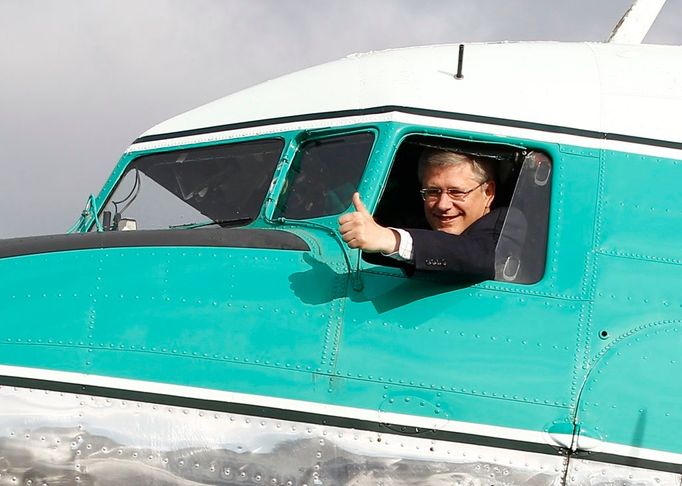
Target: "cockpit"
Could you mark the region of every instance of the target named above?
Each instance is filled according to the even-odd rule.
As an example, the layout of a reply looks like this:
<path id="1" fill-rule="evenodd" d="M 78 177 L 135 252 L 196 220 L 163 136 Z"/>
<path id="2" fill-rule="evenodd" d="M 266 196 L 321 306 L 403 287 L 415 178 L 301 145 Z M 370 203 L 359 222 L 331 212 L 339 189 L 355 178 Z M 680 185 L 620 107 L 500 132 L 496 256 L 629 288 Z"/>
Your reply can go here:
<path id="1" fill-rule="evenodd" d="M 361 189 L 369 175 L 383 183 L 374 214 L 375 221 L 384 226 L 428 229 L 424 216 L 417 171 L 417 161 L 424 150 L 436 148 L 484 158 L 494 166 L 497 190 L 494 205 L 509 208 L 495 254 L 495 280 L 528 284 L 540 281 L 544 272 L 546 254 L 552 166 L 550 158 L 543 152 L 518 144 L 490 142 L 420 133 L 410 134 L 402 138 L 392 151 L 378 146 L 376 129 L 359 129 L 350 131 L 310 133 L 305 132 L 292 140 L 269 138 L 153 153 L 136 158 L 129 164 L 101 214 L 101 226 L 105 231 L 139 229 L 189 229 L 203 227 L 235 227 L 249 225 L 260 218 L 272 224 L 288 222 L 318 221 L 333 229 L 337 217 L 350 208 L 353 193 Z M 384 177 L 377 175 L 384 166 Z"/>

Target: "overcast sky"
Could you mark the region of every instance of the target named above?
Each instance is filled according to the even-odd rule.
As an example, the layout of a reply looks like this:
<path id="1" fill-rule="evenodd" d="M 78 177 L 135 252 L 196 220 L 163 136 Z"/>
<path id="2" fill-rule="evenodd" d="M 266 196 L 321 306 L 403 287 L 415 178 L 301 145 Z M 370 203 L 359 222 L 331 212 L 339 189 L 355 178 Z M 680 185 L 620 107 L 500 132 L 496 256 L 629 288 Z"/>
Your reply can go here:
<path id="1" fill-rule="evenodd" d="M 0 0 L 0 238 L 64 232 L 76 220 L 89 194 L 98 191 L 125 148 L 142 132 L 167 118 L 240 89 L 303 68 L 345 56 L 350 53 L 413 45 L 501 40 L 604 41 L 632 0 L 159 0 Z M 645 42 L 682 45 L 682 0 L 669 0 Z"/>

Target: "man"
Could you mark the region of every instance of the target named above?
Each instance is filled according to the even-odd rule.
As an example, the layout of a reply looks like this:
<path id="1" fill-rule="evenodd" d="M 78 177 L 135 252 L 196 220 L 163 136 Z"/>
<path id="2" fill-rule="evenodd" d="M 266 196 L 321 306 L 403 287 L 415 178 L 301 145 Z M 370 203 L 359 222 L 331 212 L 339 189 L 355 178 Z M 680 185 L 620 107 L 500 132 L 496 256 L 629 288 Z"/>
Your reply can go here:
<path id="1" fill-rule="evenodd" d="M 385 256 L 406 262 L 408 271 L 432 270 L 454 272 L 462 276 L 480 279 L 495 279 L 494 263 L 495 251 L 506 213 L 506 208 L 490 209 L 495 196 L 495 183 L 490 163 L 471 156 L 442 150 L 426 150 L 420 159 L 418 175 L 422 186 L 421 193 L 424 203 L 425 218 L 434 231 L 425 230 L 388 228 L 376 223 L 363 204 L 358 193 L 352 197 L 356 212 L 345 214 L 339 219 L 340 231 L 344 240 L 350 248 L 358 248 L 367 253 L 380 253 Z"/>

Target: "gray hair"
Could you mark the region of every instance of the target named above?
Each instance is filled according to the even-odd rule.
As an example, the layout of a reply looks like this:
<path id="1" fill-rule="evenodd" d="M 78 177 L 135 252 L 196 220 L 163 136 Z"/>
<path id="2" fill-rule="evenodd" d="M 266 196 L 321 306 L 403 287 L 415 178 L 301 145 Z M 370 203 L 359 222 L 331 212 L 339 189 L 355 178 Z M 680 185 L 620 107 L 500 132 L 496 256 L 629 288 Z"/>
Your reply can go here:
<path id="1" fill-rule="evenodd" d="M 440 167 L 448 165 L 456 166 L 465 163 L 471 164 L 473 171 L 480 183 L 494 180 L 494 168 L 492 163 L 487 160 L 475 157 L 471 155 L 438 149 L 425 149 L 422 153 L 419 159 L 418 168 L 418 179 L 423 182 L 423 177 L 427 167 L 432 167 L 436 166 Z"/>

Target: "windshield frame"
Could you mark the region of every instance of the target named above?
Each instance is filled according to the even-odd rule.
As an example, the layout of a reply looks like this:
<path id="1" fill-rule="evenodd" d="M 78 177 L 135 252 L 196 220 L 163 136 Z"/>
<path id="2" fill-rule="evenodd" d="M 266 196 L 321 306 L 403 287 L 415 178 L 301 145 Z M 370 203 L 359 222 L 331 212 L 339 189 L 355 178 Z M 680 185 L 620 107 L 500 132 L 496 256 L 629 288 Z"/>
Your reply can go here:
<path id="1" fill-rule="evenodd" d="M 327 129 L 304 131 L 296 141 L 296 150 L 289 163 L 281 185 L 275 196 L 272 210 L 274 218 L 285 220 L 290 222 L 311 220 L 318 220 L 322 222 L 329 220 L 335 222 L 339 215 L 352 206 L 351 200 L 352 192 L 340 201 L 335 209 L 320 212 L 310 211 L 310 214 L 297 214 L 292 216 L 286 208 L 288 201 L 293 191 L 297 189 L 300 183 L 299 178 L 305 171 L 301 169 L 301 163 L 306 157 L 307 151 L 312 150 L 315 144 L 324 145 L 328 144 L 347 143 L 339 140 L 345 137 L 355 138 L 365 135 L 370 137 L 366 156 L 362 158 L 362 163 L 354 169 L 360 169 L 354 182 L 354 191 L 359 191 L 368 167 L 371 165 L 375 150 L 380 140 L 380 132 L 376 126 L 372 125 L 341 127 Z M 319 182 L 324 182 L 325 190 L 330 189 L 327 185 L 332 181 L 326 177 Z"/>

